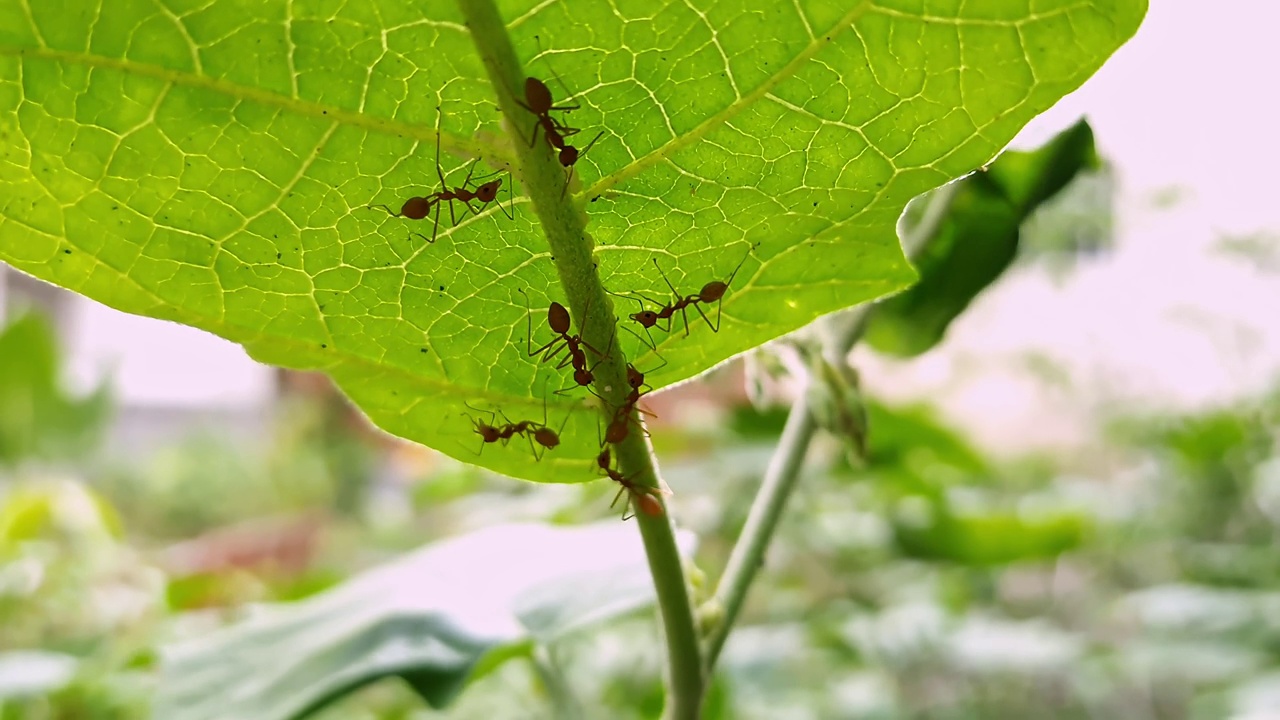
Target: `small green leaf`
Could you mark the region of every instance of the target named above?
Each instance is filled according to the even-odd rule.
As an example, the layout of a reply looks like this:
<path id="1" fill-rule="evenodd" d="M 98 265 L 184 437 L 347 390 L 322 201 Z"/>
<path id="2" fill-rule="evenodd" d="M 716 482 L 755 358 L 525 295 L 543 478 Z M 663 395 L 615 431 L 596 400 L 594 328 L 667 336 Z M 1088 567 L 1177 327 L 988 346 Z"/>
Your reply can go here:
<path id="1" fill-rule="evenodd" d="M 947 213 L 930 241 L 920 252 L 916 264 L 921 277 L 913 288 L 878 305 L 868 321 L 865 338 L 877 350 L 902 356 L 916 356 L 940 343 L 950 323 L 963 312 L 974 298 L 1006 271 L 1018 254 L 1022 223 L 1042 204 L 1052 198 L 1079 175 L 1098 166 L 1091 128 L 1082 120 L 1039 149 L 1028 152 L 1005 152 L 985 170 L 958 181 Z"/>
<path id="2" fill-rule="evenodd" d="M 444 221 L 434 245 L 410 234 L 432 228 L 367 206 L 399 204 L 437 189 L 436 128 L 442 129 L 443 173 L 456 186 L 471 158 L 483 158 L 478 173 L 504 169 L 532 128 L 505 126 L 465 23 L 452 2 L 217 0 L 201 3 L 116 2 L 0 3 L 0 261 L 123 310 L 183 322 L 241 343 L 260 361 L 326 371 L 382 429 L 502 472 L 540 481 L 576 482 L 595 478 L 598 418 L 570 396 L 544 396 L 543 372 L 527 355 L 526 310 L 517 289 L 529 289 L 536 321 L 561 294 L 547 246 L 516 178 L 502 180 L 513 221 L 494 210 Z M 651 259 L 685 295 L 729 274 L 755 244 L 724 300 L 719 334 L 691 312 L 657 341 L 667 365 L 647 379 L 657 388 L 672 384 L 830 312 L 899 290 L 915 278 L 898 247 L 894 224 L 909 199 L 988 162 L 1026 122 L 1082 83 L 1137 29 L 1145 0 L 1058 0 L 923 4 L 919 0 L 675 3 L 516 0 L 503 5 L 509 31 L 529 73 L 545 78 L 558 73 L 582 107 L 565 117 L 584 139 L 604 134 L 575 167 L 599 273 L 609 290 L 671 298 Z M 562 445 L 537 464 L 520 441 L 478 453 L 465 402 L 521 419 L 567 422 Z M 658 363 L 625 333 L 619 348 L 643 370 Z M 551 339 L 544 322 L 536 323 L 534 345 Z M 617 298 L 617 313 L 635 313 L 636 302 Z M 567 372 L 547 389 L 570 384 Z"/>
<path id="3" fill-rule="evenodd" d="M 434 708 L 446 707 L 467 682 L 507 659 L 525 653 L 530 642 L 549 642 L 571 632 L 652 603 L 654 594 L 639 539 L 634 529 L 617 521 L 579 528 L 515 525 L 496 527 L 441 542 L 301 602 L 264 608 L 243 622 L 212 635 L 175 646 L 164 653 L 160 689 L 153 715 L 157 720 L 287 720 L 298 718 L 374 680 L 393 675 L 403 677 Z M 692 536 L 685 534 L 680 542 L 685 552 L 692 552 Z"/>

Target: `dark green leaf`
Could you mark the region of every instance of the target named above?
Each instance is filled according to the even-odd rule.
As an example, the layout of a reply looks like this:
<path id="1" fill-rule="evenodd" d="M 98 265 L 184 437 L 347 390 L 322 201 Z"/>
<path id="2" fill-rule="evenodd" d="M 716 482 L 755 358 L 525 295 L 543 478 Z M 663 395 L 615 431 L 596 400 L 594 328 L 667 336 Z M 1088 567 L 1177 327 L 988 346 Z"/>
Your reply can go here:
<path id="1" fill-rule="evenodd" d="M 877 350 L 903 356 L 914 356 L 927 351 L 941 341 L 950 323 L 964 311 L 975 297 L 1003 274 L 1018 254 L 1022 223 L 1043 203 L 1054 196 L 1080 174 L 1098 166 L 1091 128 L 1082 120 L 1039 149 L 1028 152 L 1005 152 L 984 171 L 968 176 L 946 191 L 954 193 L 948 211 L 929 242 L 919 251 L 916 264 L 921 278 L 914 287 L 877 305 L 868 322 L 865 338 Z"/>

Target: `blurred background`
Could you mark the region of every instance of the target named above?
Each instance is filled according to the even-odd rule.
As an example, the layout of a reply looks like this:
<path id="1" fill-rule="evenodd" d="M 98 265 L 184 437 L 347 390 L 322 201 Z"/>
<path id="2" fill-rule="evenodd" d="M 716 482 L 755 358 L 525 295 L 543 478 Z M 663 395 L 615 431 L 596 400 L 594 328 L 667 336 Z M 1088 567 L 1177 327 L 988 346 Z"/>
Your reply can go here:
<path id="1" fill-rule="evenodd" d="M 1101 159 L 1023 221 L 1017 259 L 949 327 L 941 343 L 909 359 L 858 346 L 850 358 L 858 375 L 857 428 L 825 434 L 812 448 L 797 493 L 725 655 L 709 715 L 724 718 L 1090 718 L 1280 718 L 1280 203 L 1272 171 L 1280 162 L 1280 106 L 1265 70 L 1280 67 L 1280 50 L 1269 36 L 1280 21 L 1280 7 L 1237 0 L 1219 8 L 1217 23 L 1192 3 L 1154 3 L 1142 30 L 1086 86 L 1027 128 L 1013 147 L 1030 151 L 1086 116 Z M 247 603 L 305 599 L 434 540 L 514 520 L 575 525 L 612 516 L 608 481 L 552 488 L 498 477 L 373 431 L 321 377 L 258 366 L 236 346 L 182 326 L 124 315 L 0 267 L 0 707 L 0 720 L 144 718 L 155 687 L 157 649 L 164 641 L 231 620 Z M 697 565 L 714 579 L 723 565 L 785 421 L 805 343 L 802 332 L 650 401 L 661 420 L 651 426 L 678 522 L 700 537 Z M 556 658 L 586 717 L 651 718 L 661 706 L 662 653 L 652 612 L 643 610 L 557 642 Z M 548 717 L 546 679 L 524 664 L 510 664 L 481 680 L 446 711 L 432 711 L 397 678 L 374 683 L 322 712 L 324 718 Z"/>

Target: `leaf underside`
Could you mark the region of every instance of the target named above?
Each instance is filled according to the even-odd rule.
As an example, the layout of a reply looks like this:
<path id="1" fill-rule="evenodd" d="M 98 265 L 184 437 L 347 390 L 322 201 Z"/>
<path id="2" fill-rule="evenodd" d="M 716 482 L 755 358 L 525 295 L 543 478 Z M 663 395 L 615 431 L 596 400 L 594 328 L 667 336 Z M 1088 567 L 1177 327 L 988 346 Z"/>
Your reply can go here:
<path id="1" fill-rule="evenodd" d="M 194 0 L 41 3 L 0 0 L 0 261 L 120 309 L 196 326 L 243 344 L 260 361 L 324 371 L 383 429 L 499 471 L 538 481 L 576 482 L 594 478 L 598 414 L 583 411 L 582 390 L 542 399 L 546 390 L 572 385 L 569 373 L 540 367 L 526 355 L 526 313 L 518 288 L 527 288 L 533 301 L 534 345 L 550 340 L 544 309 L 559 293 L 553 264 L 517 178 L 500 175 L 513 221 L 491 208 L 442 219 L 434 245 L 410 233 L 432 234 L 432 221 L 394 218 L 368 204 L 400 204 L 439 189 L 435 156 L 437 122 L 442 132 L 441 170 L 454 187 L 477 157 L 477 174 L 504 170 L 532 128 L 506 126 L 464 25 L 452 3 Z M 726 277 L 755 244 L 724 299 L 718 334 L 692 312 L 655 338 L 660 359 L 625 332 L 621 349 L 643 370 L 668 362 L 647 378 L 656 388 L 670 385 L 830 312 L 899 290 L 915 278 L 898 247 L 894 224 L 909 199 L 988 162 L 1026 122 L 1078 86 L 1137 28 L 1145 0 L 1016 0 L 982 3 L 916 0 L 677 3 L 501 2 L 515 46 L 530 74 L 547 79 L 558 102 L 567 97 L 558 73 L 581 107 L 564 118 L 586 138 L 605 134 L 577 164 L 574 191 L 586 214 L 599 268 L 609 290 L 670 300 L 653 258 L 684 295 Z M 567 422 L 562 445 L 536 464 L 521 439 L 479 454 L 465 402 L 513 418 Z M 636 299 L 614 298 L 618 315 L 638 312 Z"/>

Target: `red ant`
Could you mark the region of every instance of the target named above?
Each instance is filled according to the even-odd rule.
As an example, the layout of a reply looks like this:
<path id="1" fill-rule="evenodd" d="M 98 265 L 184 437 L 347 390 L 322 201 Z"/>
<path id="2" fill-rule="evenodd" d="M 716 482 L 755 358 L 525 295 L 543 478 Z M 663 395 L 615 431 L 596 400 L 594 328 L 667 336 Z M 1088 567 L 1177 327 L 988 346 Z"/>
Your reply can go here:
<path id="1" fill-rule="evenodd" d="M 587 367 L 585 355 L 582 348 L 590 349 L 598 358 L 604 359 L 605 355 L 581 338 L 581 334 L 577 335 L 569 335 L 571 320 L 568 310 L 560 303 L 553 301 L 548 309 L 548 324 L 557 337 L 537 349 L 532 349 L 532 311 L 527 294 L 521 287 L 516 289 L 524 296 L 527 310 L 528 335 L 526 339 L 529 358 L 543 354 L 538 362 L 546 362 L 568 349 L 569 355 L 557 365 L 556 370 L 571 364 L 575 370 L 574 376 L 579 385 L 590 385 L 595 378 Z"/>
<path id="2" fill-rule="evenodd" d="M 635 516 L 633 511 L 631 515 L 627 514 L 633 503 L 645 514 L 653 518 L 661 517 L 664 513 L 662 503 L 658 498 L 665 492 L 658 488 L 635 484 L 635 476 L 628 478 L 612 467 L 611 452 L 607 445 L 601 451 L 596 459 L 599 470 L 612 480 L 618 483 L 621 487 L 610 505 L 611 510 L 615 505 L 623 492 L 627 492 L 629 496 L 624 504 L 623 521 Z"/>
<path id="3" fill-rule="evenodd" d="M 558 151 L 558 161 L 567 171 L 566 181 L 562 194 L 563 198 L 572 179 L 573 167 L 581 156 L 585 155 L 602 135 L 602 130 L 581 152 L 574 146 L 566 144 L 564 138 L 579 133 L 580 129 L 574 128 L 550 116 L 551 110 L 567 112 L 581 108 L 579 104 L 556 106 L 549 89 L 542 81 L 532 77 L 526 77 L 524 88 L 525 101 L 515 98 L 516 102 L 537 118 L 530 139 L 530 147 L 536 143 L 538 129 L 542 128 L 547 143 L 554 150 Z M 563 81 L 552 71 L 557 80 L 564 87 Z"/>
<path id="4" fill-rule="evenodd" d="M 544 395 L 543 409 L 545 414 L 541 423 L 530 420 L 513 422 L 503 414 L 502 416 L 506 424 L 501 426 L 491 424 L 495 418 L 495 411 L 483 411 L 466 403 L 467 407 L 480 413 L 488 413 L 491 418 L 489 423 L 470 418 L 477 434 L 482 436 L 481 452 L 484 445 L 501 441 L 505 445 L 514 435 L 523 435 L 529 442 L 536 461 L 540 461 L 547 450 L 556 448 L 560 443 L 560 435 L 567 424 L 570 414 L 566 415 L 559 430 L 552 430 L 547 424 L 547 409 L 546 400 Z M 544 449 L 540 454 L 536 446 L 540 446 Z"/>
<path id="5" fill-rule="evenodd" d="M 613 418 L 607 427 L 605 433 L 604 442 L 616 444 L 622 442 L 629 433 L 629 424 L 634 424 L 643 429 L 631 416 L 633 410 L 637 410 L 642 414 L 653 416 L 653 414 L 637 406 L 639 401 L 642 396 L 653 390 L 651 386 L 648 392 L 641 389 L 648 386 L 645 380 L 645 374 L 640 372 L 632 365 L 627 364 L 627 381 L 630 391 L 623 403 L 615 410 Z"/>
<path id="6" fill-rule="evenodd" d="M 482 415 L 487 413 L 490 417 L 490 421 L 486 422 L 472 417 L 468 414 L 464 413 L 471 420 L 475 434 L 481 435 L 482 443 L 477 451 L 477 455 L 482 453 L 484 445 L 502 441 L 504 445 L 515 434 L 506 432 L 510 425 L 509 420 L 507 426 L 498 426 L 491 424 L 497 420 L 494 411 L 485 411 L 464 402 L 464 405 Z"/>
<path id="7" fill-rule="evenodd" d="M 640 305 L 642 311 L 628 316 L 643 326 L 647 333 L 662 320 L 667 320 L 666 326 L 662 328 L 664 332 L 670 332 L 671 321 L 676 311 L 680 312 L 685 324 L 685 336 L 690 335 L 686 307 L 693 306 L 706 322 L 713 332 L 718 332 L 720 325 L 722 299 L 733 280 L 756 244 L 752 245 L 726 281 L 713 281 L 704 285 L 698 293 L 685 296 L 681 296 L 662 270 L 654 257 L 652 261 L 674 296 L 675 302 L 662 305 L 658 311 L 645 310 L 639 299 L 633 297 Z M 698 304 L 717 303 L 717 321 L 713 324 Z M 633 293 L 655 304 L 659 304 L 654 300 L 638 293 Z"/>
<path id="8" fill-rule="evenodd" d="M 440 205 L 447 202 L 450 210 L 450 218 L 453 225 L 457 224 L 453 203 L 454 200 L 460 201 L 475 215 L 479 216 L 479 211 L 471 204 L 473 200 L 485 205 L 495 201 L 503 180 L 499 178 L 480 185 L 473 191 L 469 187 L 474 169 L 480 158 L 475 159 L 470 165 L 462 186 L 449 190 L 440 165 L 440 149 L 441 135 L 437 123 L 436 168 L 440 183 L 441 190 L 424 197 L 412 197 L 404 202 L 399 213 L 394 212 L 385 204 L 368 205 L 367 209 L 382 208 L 394 217 L 403 217 L 413 220 L 420 220 L 426 218 L 435 209 L 433 233 L 430 239 L 420 233 L 412 233 L 431 243 L 435 242 L 438 232 Z M 510 219 L 514 219 L 513 212 L 502 206 L 500 200 L 497 207 Z"/>

